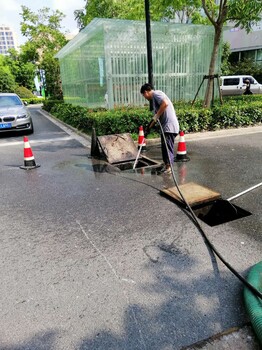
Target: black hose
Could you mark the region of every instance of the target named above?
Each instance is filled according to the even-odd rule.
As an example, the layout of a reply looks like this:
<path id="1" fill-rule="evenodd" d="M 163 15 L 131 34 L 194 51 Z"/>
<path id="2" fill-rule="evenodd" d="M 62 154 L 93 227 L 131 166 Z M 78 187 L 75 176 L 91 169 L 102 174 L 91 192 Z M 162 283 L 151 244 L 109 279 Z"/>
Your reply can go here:
<path id="1" fill-rule="evenodd" d="M 173 167 L 168 150 L 166 139 L 163 130 L 161 123 L 158 121 L 161 131 L 167 152 L 172 175 L 175 185 L 176 186 L 181 198 L 188 209 L 192 217 L 194 223 L 196 227 L 197 227 L 208 246 L 230 271 L 249 289 L 258 297 L 262 299 L 262 293 L 253 286 L 241 275 L 225 260 L 210 241 L 201 226 L 197 217 L 180 190 L 176 179 Z"/>

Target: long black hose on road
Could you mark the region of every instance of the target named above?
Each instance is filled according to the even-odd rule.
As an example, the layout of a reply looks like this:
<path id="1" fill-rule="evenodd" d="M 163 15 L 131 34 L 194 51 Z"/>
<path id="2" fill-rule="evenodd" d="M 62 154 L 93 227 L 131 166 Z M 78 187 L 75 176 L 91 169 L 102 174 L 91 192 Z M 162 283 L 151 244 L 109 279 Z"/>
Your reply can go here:
<path id="1" fill-rule="evenodd" d="M 201 226 L 198 219 L 195 214 L 191 207 L 183 195 L 178 185 L 175 175 L 173 165 L 170 158 L 169 152 L 167 151 L 168 156 L 170 165 L 171 167 L 171 171 L 173 179 L 181 198 L 189 211 L 192 217 L 194 223 L 197 228 L 200 232 L 205 241 L 209 247 L 214 253 L 231 272 L 250 290 L 258 297 L 262 299 L 262 293 L 252 285 L 241 275 L 227 262 L 217 250 L 208 238 Z M 164 141 L 166 149 L 168 150 L 167 144 L 164 132 L 160 122 L 158 122 L 160 127 L 161 131 Z"/>

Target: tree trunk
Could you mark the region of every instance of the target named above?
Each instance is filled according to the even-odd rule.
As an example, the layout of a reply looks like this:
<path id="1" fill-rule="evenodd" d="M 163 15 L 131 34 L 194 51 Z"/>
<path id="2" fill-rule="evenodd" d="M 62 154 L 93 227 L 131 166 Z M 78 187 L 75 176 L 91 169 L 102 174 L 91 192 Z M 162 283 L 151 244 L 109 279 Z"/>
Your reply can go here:
<path id="1" fill-rule="evenodd" d="M 216 62 L 218 57 L 219 47 L 220 42 L 221 38 L 222 30 L 223 25 L 218 25 L 216 26 L 215 27 L 215 32 L 214 41 L 211 59 L 209 68 L 208 81 L 206 90 L 205 97 L 203 104 L 203 107 L 207 107 L 208 108 L 210 107 L 214 91 L 213 92 L 214 86 L 214 78 Z"/>

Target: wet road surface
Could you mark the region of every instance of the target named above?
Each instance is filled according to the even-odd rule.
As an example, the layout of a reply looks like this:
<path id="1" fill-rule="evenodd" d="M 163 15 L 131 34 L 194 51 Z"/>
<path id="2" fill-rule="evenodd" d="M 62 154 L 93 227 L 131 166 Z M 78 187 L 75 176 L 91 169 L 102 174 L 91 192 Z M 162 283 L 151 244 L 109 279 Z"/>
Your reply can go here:
<path id="1" fill-rule="evenodd" d="M 40 168 L 28 172 L 21 169 L 23 146 L 20 138 L 0 139 L 1 165 L 1 226 L 0 230 L 1 262 L 1 297 L 0 343 L 2 349 L 97 349 L 158 349 L 180 349 L 234 327 L 241 327 L 248 322 L 243 303 L 243 286 L 208 249 L 198 231 L 186 212 L 174 203 L 159 194 L 159 189 L 173 184 L 172 177 L 157 176 L 149 169 L 122 172 L 103 161 L 90 157 L 90 143 L 84 146 L 67 133 L 44 118 L 42 114 L 36 111 L 34 116 L 36 130 L 30 141 L 37 163 L 41 164 Z M 228 198 L 261 181 L 261 129 L 254 133 L 188 141 L 187 146 L 190 162 L 173 165 L 179 183 L 193 181 L 220 192 L 223 198 Z M 225 258 L 244 276 L 251 266 L 261 260 L 261 187 L 235 200 L 235 204 L 251 212 L 250 216 L 214 227 L 202 224 L 208 237 Z M 147 156 L 161 161 L 159 145 L 152 145 L 147 152 Z"/>

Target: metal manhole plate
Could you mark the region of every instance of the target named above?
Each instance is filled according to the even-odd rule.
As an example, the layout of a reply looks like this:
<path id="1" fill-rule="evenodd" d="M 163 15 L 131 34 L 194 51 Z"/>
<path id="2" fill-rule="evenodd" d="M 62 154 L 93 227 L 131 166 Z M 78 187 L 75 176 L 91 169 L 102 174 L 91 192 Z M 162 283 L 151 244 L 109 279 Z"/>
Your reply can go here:
<path id="1" fill-rule="evenodd" d="M 111 164 L 130 161 L 135 160 L 137 155 L 138 149 L 131 137 L 130 133 L 123 133 L 125 134 L 120 134 L 106 135 L 97 137 L 99 143 L 106 157 L 108 162 Z"/>
<path id="2" fill-rule="evenodd" d="M 189 182 L 189 183 L 179 186 L 179 188 L 185 198 L 190 206 L 192 206 L 201 204 L 216 200 L 217 199 L 221 198 L 221 194 L 208 188 L 197 184 L 193 182 Z M 176 187 L 170 187 L 172 188 L 168 188 L 161 190 L 161 192 L 169 196 L 177 201 L 182 202 L 182 200 L 180 195 Z"/>

